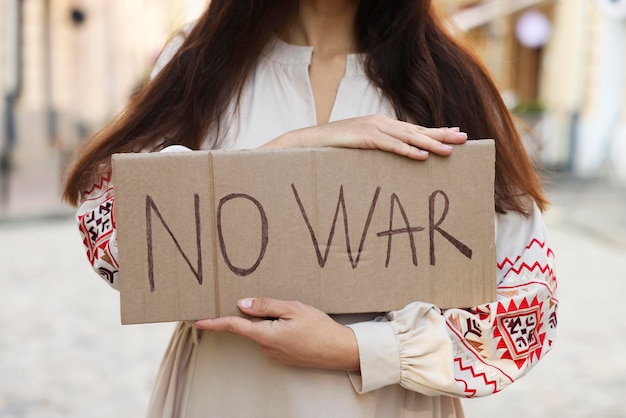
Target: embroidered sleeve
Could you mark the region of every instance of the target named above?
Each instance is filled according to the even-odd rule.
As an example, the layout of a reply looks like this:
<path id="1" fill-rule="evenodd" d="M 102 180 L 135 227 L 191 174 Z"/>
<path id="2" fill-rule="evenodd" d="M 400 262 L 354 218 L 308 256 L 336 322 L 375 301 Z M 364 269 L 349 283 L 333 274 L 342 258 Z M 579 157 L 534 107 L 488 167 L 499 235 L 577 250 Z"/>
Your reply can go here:
<path id="1" fill-rule="evenodd" d="M 95 271 L 114 288 L 118 289 L 118 271 L 119 267 L 117 253 L 116 226 L 114 211 L 114 202 L 113 188 L 108 177 L 104 177 L 90 190 L 85 192 L 82 197 L 82 202 L 77 211 L 77 219 L 79 228 L 87 254 L 88 259 Z"/>
<path id="2" fill-rule="evenodd" d="M 407 389 L 430 395 L 446 395 L 462 397 L 483 396 L 498 392 L 527 373 L 552 347 L 556 332 L 557 318 L 556 279 L 553 269 L 553 252 L 546 237 L 539 210 L 535 207 L 533 214 L 527 218 L 515 213 L 496 216 L 497 277 L 497 301 L 469 309 L 454 309 L 442 310 L 430 304 L 415 302 L 376 321 L 352 325 L 358 342 L 361 359 L 361 372 L 350 376 L 358 392 L 363 393 L 391 384 L 400 384 Z"/>

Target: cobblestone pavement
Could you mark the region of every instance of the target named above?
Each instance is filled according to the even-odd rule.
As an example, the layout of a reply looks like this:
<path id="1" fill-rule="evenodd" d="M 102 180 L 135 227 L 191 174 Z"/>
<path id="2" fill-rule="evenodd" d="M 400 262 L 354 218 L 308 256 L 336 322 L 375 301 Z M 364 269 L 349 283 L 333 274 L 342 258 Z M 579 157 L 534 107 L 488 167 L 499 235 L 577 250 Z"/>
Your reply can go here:
<path id="1" fill-rule="evenodd" d="M 45 219 L 25 219 L 0 222 L 0 418 L 68 417 L 77 418 L 142 417 L 151 385 L 173 324 L 120 326 L 118 294 L 92 273 L 85 258 L 73 220 L 65 216 Z M 626 259 L 626 191 L 595 183 L 561 182 L 551 187 L 550 195 L 555 203 L 546 218 L 557 257 L 560 299 L 559 334 L 555 348 L 530 374 L 499 394 L 465 402 L 467 417 L 626 417 L 626 326 L 619 312 L 626 285 L 622 264 Z"/>

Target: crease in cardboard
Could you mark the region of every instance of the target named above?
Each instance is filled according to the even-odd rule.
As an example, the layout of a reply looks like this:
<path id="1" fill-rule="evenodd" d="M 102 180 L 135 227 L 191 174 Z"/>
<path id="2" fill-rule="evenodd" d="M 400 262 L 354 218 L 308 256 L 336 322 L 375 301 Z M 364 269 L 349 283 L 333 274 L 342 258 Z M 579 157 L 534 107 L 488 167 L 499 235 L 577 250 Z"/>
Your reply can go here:
<path id="1" fill-rule="evenodd" d="M 215 306 L 215 317 L 220 317 L 220 306 L 221 302 L 219 296 L 219 285 L 220 279 L 218 275 L 218 268 L 217 264 L 218 256 L 217 252 L 218 244 L 213 236 L 213 259 L 212 257 L 214 284 Z M 208 165 L 210 174 L 209 179 L 210 196 L 212 220 L 213 225 L 217 225 L 217 215 L 215 209 L 215 204 L 216 200 L 215 193 L 215 179 L 213 155 L 214 154 L 208 153 Z"/>
<path id="2" fill-rule="evenodd" d="M 320 220 L 319 211 L 320 209 L 318 203 L 318 181 L 317 158 L 317 153 L 310 151 L 311 163 L 312 170 L 313 174 L 312 179 L 313 201 L 314 206 L 315 210 L 315 220 L 316 230 L 320 231 L 319 230 L 319 218 Z M 322 286 L 318 286 L 317 289 L 316 300 L 322 300 Z M 316 271 L 317 279 L 318 284 L 321 279 L 321 270 L 317 269 Z M 326 248 L 323 250 L 326 251 Z"/>

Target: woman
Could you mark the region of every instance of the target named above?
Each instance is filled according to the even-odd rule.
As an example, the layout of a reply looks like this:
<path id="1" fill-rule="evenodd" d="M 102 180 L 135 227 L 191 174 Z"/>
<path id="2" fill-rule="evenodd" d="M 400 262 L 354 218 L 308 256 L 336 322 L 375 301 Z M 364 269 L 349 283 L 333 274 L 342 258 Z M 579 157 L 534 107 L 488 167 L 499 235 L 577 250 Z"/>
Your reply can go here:
<path id="1" fill-rule="evenodd" d="M 450 34 L 429 0 L 304 0 L 240 1 L 214 0 L 196 24 L 175 37 L 157 61 L 152 79 L 122 114 L 77 150 L 67 178 L 64 198 L 78 207 L 78 219 L 92 266 L 116 288 L 118 284 L 113 185 L 109 181 L 111 153 L 156 151 L 178 143 L 192 149 L 331 146 L 380 149 L 423 161 L 431 153 L 446 156 L 469 138 L 496 138 L 497 301 L 469 309 L 443 309 L 418 301 L 386 315 L 332 316 L 298 302 L 251 298 L 239 301 L 239 309 L 258 320 L 230 317 L 179 324 L 162 364 L 149 409 L 148 416 L 242 416 L 451 417 L 464 415 L 458 397 L 484 396 L 499 391 L 523 375 L 551 348 L 555 335 L 557 299 L 550 249 L 540 217 L 546 203 L 540 182 L 527 157 L 510 116 L 489 76 L 471 52 Z"/>

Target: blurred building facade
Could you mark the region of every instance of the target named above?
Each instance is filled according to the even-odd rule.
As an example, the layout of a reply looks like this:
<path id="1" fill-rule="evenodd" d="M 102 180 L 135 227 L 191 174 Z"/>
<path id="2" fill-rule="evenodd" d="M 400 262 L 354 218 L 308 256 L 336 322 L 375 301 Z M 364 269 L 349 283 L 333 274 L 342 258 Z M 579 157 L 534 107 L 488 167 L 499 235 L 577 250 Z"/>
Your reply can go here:
<path id="1" fill-rule="evenodd" d="M 626 182 L 626 112 L 623 104 L 626 96 L 625 31 L 626 0 L 436 0 L 452 16 L 455 26 L 468 37 L 494 76 L 508 104 L 535 129 L 536 135 L 528 135 L 528 146 L 545 165 L 584 176 L 595 176 L 607 173 Z M 70 149 L 87 133 L 101 126 L 122 108 L 135 87 L 144 80 L 161 48 L 175 29 L 198 16 L 207 4 L 206 0 L 3 0 L 0 5 L 0 114 L 3 123 L 0 132 L 0 156 L 9 148 L 14 168 L 25 167 L 52 153 Z"/>
<path id="2" fill-rule="evenodd" d="M 529 146 L 540 161 L 550 168 L 563 169 L 578 176 L 589 177 L 608 176 L 626 184 L 626 112 L 624 105 L 626 94 L 626 0 L 521 0 L 517 1 L 497 0 L 442 0 L 443 6 L 452 15 L 457 26 L 465 31 L 491 71 L 511 108 L 535 130 L 536 135 L 530 135 Z"/>
<path id="3" fill-rule="evenodd" d="M 163 45 L 174 30 L 200 13 L 205 4 L 203 0 L 59 0 L 4 0 L 0 23 L 0 30 L 7 32 L 19 30 L 20 45 L 14 47 L 8 37 L 0 46 L 0 54 L 5 57 L 0 68 L 6 79 L 15 78 L 15 73 L 20 72 L 19 96 L 14 108 L 18 135 L 14 148 L 18 162 L 49 151 L 47 147 L 73 145 L 87 132 L 97 128 L 123 107 L 134 88 L 142 82 Z M 13 81 L 8 79 L 2 92 L 5 97 L 11 93 Z M 16 57 L 22 60 L 16 64 Z"/>

